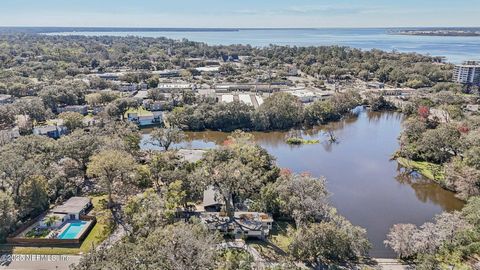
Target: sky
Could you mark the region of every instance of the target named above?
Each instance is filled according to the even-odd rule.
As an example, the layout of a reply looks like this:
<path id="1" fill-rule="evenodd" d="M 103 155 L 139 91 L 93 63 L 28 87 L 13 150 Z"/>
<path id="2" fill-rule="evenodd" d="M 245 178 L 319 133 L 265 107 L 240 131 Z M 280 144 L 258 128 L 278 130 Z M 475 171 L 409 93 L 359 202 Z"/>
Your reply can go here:
<path id="1" fill-rule="evenodd" d="M 315 28 L 330 27 L 426 27 L 470 26 L 480 27 L 480 0 L 318 0 L 171 0 L 167 1 L 163 0 L 0 0 L 0 26 L 79 26 L 92 27 L 96 26 L 111 27 L 228 27 L 236 28 L 245 27 L 285 27 L 292 28 L 311 27 Z"/>

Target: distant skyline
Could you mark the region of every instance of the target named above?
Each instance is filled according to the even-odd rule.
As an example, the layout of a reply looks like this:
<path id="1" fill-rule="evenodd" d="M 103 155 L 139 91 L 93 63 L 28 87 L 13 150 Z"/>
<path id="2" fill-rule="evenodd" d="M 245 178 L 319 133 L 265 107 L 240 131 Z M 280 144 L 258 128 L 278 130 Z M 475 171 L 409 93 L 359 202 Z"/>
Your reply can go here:
<path id="1" fill-rule="evenodd" d="M 0 26 L 52 26 L 85 27 L 191 27 L 201 28 L 220 27 L 230 28 L 283 27 L 287 28 L 372 27 L 480 27 L 480 17 L 478 13 L 480 6 L 480 0 L 406 0 L 398 1 L 376 0 L 297 0 L 293 1 L 281 0 L 184 0 L 174 1 L 152 0 L 138 0 L 132 1 L 112 0 L 0 0 Z"/>

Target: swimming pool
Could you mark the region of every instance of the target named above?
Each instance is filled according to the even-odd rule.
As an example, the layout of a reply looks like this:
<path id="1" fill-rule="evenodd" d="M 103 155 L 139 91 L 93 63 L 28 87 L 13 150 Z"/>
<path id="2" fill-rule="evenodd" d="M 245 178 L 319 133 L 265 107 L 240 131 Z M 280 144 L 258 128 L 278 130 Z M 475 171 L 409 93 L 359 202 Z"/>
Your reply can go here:
<path id="1" fill-rule="evenodd" d="M 89 222 L 78 220 L 74 220 L 76 221 L 70 221 L 64 226 L 68 226 L 59 236 L 58 234 L 58 239 L 76 239 L 78 235 L 83 229 L 87 224 Z"/>

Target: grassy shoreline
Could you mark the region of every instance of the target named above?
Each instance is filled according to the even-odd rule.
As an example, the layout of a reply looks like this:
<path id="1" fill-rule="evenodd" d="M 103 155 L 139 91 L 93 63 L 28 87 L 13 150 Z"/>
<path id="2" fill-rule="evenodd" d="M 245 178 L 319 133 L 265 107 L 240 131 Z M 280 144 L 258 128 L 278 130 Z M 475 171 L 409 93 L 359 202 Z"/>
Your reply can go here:
<path id="1" fill-rule="evenodd" d="M 445 183 L 444 166 L 436 164 L 427 162 L 417 161 L 410 160 L 402 157 L 395 158 L 398 163 L 404 167 L 415 171 L 419 173 L 423 176 L 440 184 L 443 186 Z"/>

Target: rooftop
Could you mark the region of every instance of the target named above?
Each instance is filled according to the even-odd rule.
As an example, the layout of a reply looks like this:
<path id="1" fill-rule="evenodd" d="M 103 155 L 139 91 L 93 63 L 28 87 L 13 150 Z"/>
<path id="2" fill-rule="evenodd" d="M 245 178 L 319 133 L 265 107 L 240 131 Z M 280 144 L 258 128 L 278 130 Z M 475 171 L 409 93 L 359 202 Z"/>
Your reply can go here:
<path id="1" fill-rule="evenodd" d="M 90 198 L 84 197 L 72 197 L 62 204 L 57 206 L 53 208 L 51 212 L 56 213 L 77 213 L 82 211 L 90 202 Z"/>

